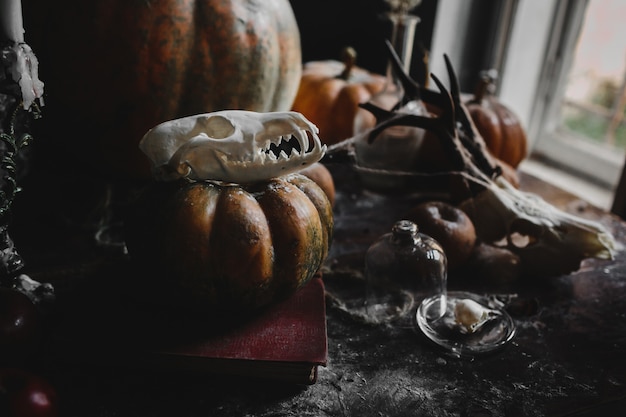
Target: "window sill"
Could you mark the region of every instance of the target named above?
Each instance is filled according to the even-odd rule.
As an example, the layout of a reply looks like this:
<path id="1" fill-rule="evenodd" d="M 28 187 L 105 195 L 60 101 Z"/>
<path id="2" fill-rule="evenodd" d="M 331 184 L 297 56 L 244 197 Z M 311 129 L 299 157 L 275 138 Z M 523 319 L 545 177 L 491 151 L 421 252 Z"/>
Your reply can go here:
<path id="1" fill-rule="evenodd" d="M 614 191 L 613 190 L 580 177 L 554 166 L 538 157 L 531 156 L 520 164 L 519 169 L 523 172 L 527 173 L 556 186 L 577 196 L 595 206 L 602 209 L 610 210 L 612 204 Z"/>

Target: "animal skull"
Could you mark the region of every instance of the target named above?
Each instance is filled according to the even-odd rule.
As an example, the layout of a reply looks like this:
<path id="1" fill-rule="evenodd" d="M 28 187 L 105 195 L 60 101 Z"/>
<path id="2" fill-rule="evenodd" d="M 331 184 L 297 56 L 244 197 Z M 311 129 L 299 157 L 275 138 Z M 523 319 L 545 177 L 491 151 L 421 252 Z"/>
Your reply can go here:
<path id="1" fill-rule="evenodd" d="M 555 276 L 569 273 L 578 269 L 582 260 L 591 257 L 602 259 L 612 259 L 617 249 L 617 244 L 610 232 L 600 223 L 573 215 L 558 209 L 536 195 L 518 190 L 502 177 L 498 177 L 476 196 L 463 203 L 461 207 L 471 218 L 481 239 L 487 242 L 500 244 L 519 256 L 526 273 L 536 276 Z"/>
<path id="2" fill-rule="evenodd" d="M 151 159 L 154 176 L 161 180 L 172 180 L 184 177 L 194 180 L 214 180 L 236 183 L 254 182 L 288 174 L 299 170 L 320 160 L 326 151 L 326 146 L 321 144 L 316 126 L 298 112 L 277 112 L 261 113 L 239 110 L 228 110 L 196 115 L 165 122 L 154 127 L 145 134 L 138 147 Z M 310 144 L 309 133 L 313 143 Z"/>

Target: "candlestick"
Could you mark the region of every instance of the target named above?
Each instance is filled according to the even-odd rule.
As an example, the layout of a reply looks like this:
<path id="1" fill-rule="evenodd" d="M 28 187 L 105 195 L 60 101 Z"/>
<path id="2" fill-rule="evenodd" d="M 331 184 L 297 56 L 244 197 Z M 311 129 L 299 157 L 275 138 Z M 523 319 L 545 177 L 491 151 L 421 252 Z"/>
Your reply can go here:
<path id="1" fill-rule="evenodd" d="M 17 181 L 18 171 L 17 159 L 20 151 L 31 142 L 32 137 L 27 131 L 27 122 L 24 118 L 19 116 L 20 111 L 25 112 L 27 117 L 40 118 L 39 107 L 36 102 L 22 106 L 19 99 L 20 91 L 11 83 L 4 83 L 0 84 L 0 94 L 13 98 L 4 101 L 4 97 L 0 97 L 4 110 L 0 116 L 0 122 L 3 128 L 0 137 L 1 150 L 0 155 L 0 287 L 9 287 L 17 290 L 27 295 L 34 303 L 39 305 L 50 304 L 54 299 L 54 289 L 50 284 L 37 282 L 21 272 L 24 267 L 24 263 L 11 238 L 9 232 L 12 204 L 19 188 Z M 2 50 L 0 57 L 0 68 L 4 67 L 8 68 L 4 61 L 11 65 L 12 71 L 20 65 L 18 61 L 28 60 L 27 55 L 29 51 L 34 56 L 26 43 L 19 43 Z"/>
<path id="2" fill-rule="evenodd" d="M 11 207 L 18 188 L 16 158 L 21 148 L 30 142 L 31 136 L 20 127 L 16 128 L 19 120 L 17 116 L 21 106 L 27 113 L 35 118 L 39 117 L 39 106 L 34 101 L 38 99 L 42 106 L 43 84 L 38 77 L 38 61 L 30 47 L 24 41 L 24 33 L 21 0 L 0 0 L 0 44 L 2 48 L 0 55 L 0 71 L 10 75 L 19 88 L 3 76 L 0 85 L 0 94 L 12 97 L 0 121 L 4 125 L 0 137 L 1 148 L 0 157 L 0 286 L 8 286 L 24 293 L 36 304 L 51 302 L 54 297 L 54 290 L 50 284 L 43 284 L 31 279 L 28 275 L 20 273 L 23 267 L 23 261 L 16 249 L 8 232 Z M 15 109 L 10 112 L 10 106 Z"/>
<path id="3" fill-rule="evenodd" d="M 0 7 L 1 16 L 0 20 L 3 33 L 8 39 L 16 43 L 24 43 L 24 33 L 21 0 L 1 0 Z"/>

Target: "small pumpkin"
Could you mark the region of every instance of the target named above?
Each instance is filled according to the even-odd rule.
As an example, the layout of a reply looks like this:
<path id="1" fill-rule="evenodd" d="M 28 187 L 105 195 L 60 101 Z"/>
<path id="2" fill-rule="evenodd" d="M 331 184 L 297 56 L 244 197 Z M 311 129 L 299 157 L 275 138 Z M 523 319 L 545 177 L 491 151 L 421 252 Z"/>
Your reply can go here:
<path id="1" fill-rule="evenodd" d="M 493 71 L 486 71 L 482 73 L 473 96 L 464 103 L 475 125 L 485 142 L 492 155 L 516 169 L 527 154 L 527 138 L 526 133 L 517 115 L 494 95 L 496 75 Z"/>
<path id="2" fill-rule="evenodd" d="M 335 60 L 313 61 L 304 64 L 299 87 L 293 105 L 292 110 L 302 113 L 305 117 L 314 123 L 319 128 L 322 141 L 327 144 L 333 144 L 353 136 L 355 117 L 359 108 L 359 103 L 367 102 L 371 96 L 379 92 L 384 88 L 386 81 L 384 76 L 370 72 L 355 65 L 356 61 L 356 53 L 353 48 L 346 48 L 343 52 L 343 63 Z"/>
<path id="3" fill-rule="evenodd" d="M 149 0 L 66 0 L 62 5 L 45 0 L 23 0 L 24 21 L 28 23 L 27 40 L 39 58 L 41 79 L 45 82 L 45 116 L 40 122 L 43 146 L 49 146 L 45 159 L 55 159 L 55 164 L 70 167 L 87 160 L 87 169 L 115 177 L 150 178 L 149 166 L 137 146 L 145 131 L 161 122 L 192 114 L 229 109 L 240 109 L 264 112 L 290 110 L 302 71 L 300 34 L 289 0 Z"/>
<path id="4" fill-rule="evenodd" d="M 157 301 L 199 310 L 222 309 L 245 311 L 265 306 L 290 295 L 310 280 L 319 269 L 328 252 L 333 226 L 332 208 L 324 192 L 311 180 L 300 174 L 292 174 L 247 185 L 228 184 L 206 181 L 192 182 L 183 180 L 167 183 L 155 183 L 144 190 L 133 204 L 125 221 L 126 241 L 130 257 L 148 279 L 146 285 L 156 289 Z"/>

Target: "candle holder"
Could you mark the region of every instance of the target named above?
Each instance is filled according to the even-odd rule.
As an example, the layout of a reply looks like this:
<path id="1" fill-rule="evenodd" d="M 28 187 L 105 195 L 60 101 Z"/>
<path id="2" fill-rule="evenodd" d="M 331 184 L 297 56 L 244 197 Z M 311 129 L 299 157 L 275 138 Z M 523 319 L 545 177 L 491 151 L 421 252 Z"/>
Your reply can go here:
<path id="1" fill-rule="evenodd" d="M 18 185 L 18 160 L 21 150 L 27 146 L 33 139 L 32 135 L 27 132 L 30 120 L 41 117 L 40 109 L 36 101 L 25 108 L 22 99 L 22 91 L 18 83 L 14 81 L 9 74 L 17 59 L 12 43 L 6 41 L 2 46 L 2 52 L 0 56 L 0 110 L 2 129 L 0 135 L 1 147 L 0 172 L 1 176 L 0 183 L 0 286 L 15 288 L 26 294 L 34 302 L 48 301 L 54 297 L 53 287 L 47 283 L 39 283 L 21 272 L 24 266 L 24 262 L 17 250 L 9 234 L 9 228 L 11 217 L 11 208 L 16 195 L 20 189 Z"/>
<path id="2" fill-rule="evenodd" d="M 413 171 L 426 133 L 424 129 L 408 126 L 395 126 L 384 130 L 377 135 L 374 141 L 369 135 L 378 122 L 374 107 L 390 111 L 395 110 L 402 113 L 425 116 L 429 113 L 421 99 L 404 100 L 407 95 L 401 78 L 403 70 L 408 74 L 410 66 L 416 27 L 420 20 L 417 16 L 405 12 L 391 13 L 387 16 L 392 25 L 391 39 L 386 42 L 390 56 L 387 68 L 387 81 L 383 90 L 372 96 L 368 102 L 362 104 L 355 117 L 353 130 L 355 134 L 354 147 L 356 161 L 355 168 L 365 188 L 372 191 L 384 193 L 403 192 L 403 187 L 395 178 L 381 173 L 389 170 L 402 171 Z"/>

